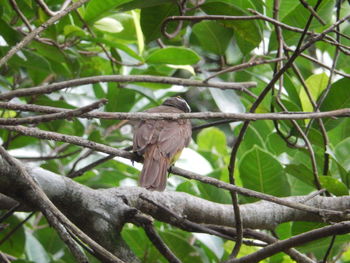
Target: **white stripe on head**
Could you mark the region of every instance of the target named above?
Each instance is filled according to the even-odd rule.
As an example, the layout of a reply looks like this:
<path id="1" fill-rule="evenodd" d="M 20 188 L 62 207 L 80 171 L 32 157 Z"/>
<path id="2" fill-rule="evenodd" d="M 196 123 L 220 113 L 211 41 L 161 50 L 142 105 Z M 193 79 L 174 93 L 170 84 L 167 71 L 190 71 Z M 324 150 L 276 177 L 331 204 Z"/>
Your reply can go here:
<path id="1" fill-rule="evenodd" d="M 186 106 L 188 110 L 188 112 L 191 112 L 191 108 L 190 107 L 186 101 L 187 100 L 182 99 L 184 98 L 179 97 L 175 97 L 175 99 L 176 99 L 186 105 Z"/>

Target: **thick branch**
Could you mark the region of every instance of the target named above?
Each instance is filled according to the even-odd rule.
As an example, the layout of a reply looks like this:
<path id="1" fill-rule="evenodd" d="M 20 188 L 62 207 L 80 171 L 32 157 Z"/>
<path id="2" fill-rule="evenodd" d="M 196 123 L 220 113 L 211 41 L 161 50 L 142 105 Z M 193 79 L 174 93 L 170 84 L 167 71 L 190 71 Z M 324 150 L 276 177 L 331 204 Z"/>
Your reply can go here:
<path id="1" fill-rule="evenodd" d="M 329 210 L 324 210 L 302 204 L 294 203 L 266 194 L 225 183 L 214 178 L 199 175 L 176 167 L 172 167 L 170 172 L 191 179 L 193 179 L 231 191 L 235 191 L 240 194 L 265 200 L 289 207 L 313 213 L 327 217 L 347 217 L 342 212 Z M 29 128 L 22 126 L 0 126 L 2 128 L 18 132 L 25 135 L 46 139 L 66 142 L 110 154 L 126 158 L 132 160 L 138 160 L 139 158 L 135 154 L 108 146 L 103 144 L 93 142 L 77 136 L 64 135 L 53 132 L 44 131 L 34 128 Z"/>
<path id="2" fill-rule="evenodd" d="M 123 187 L 107 189 L 93 190 L 77 183 L 68 178 L 63 177 L 40 168 L 27 168 L 28 173 L 33 176 L 45 193 L 60 210 L 64 212 L 67 217 L 106 248 L 128 262 L 132 262 L 132 256 L 119 235 L 124 223 L 133 218 L 132 214 L 136 212 L 135 208 L 159 220 L 174 225 L 174 219 L 157 206 L 139 197 L 144 196 L 163 207 L 166 207 L 181 217 L 196 223 L 226 226 L 231 227 L 235 225 L 233 213 L 231 205 L 218 204 L 182 192 L 151 192 L 139 187 Z M 291 221 L 305 221 L 322 222 L 323 218 L 312 213 L 301 211 L 265 201 L 261 201 L 251 204 L 241 205 L 241 211 L 242 221 L 245 228 L 273 229 L 280 223 Z M 11 179 L 17 171 L 2 161 L 0 168 L 0 192 L 21 202 L 25 202 L 22 197 L 18 183 Z M 350 197 L 323 197 L 317 196 L 308 201 L 307 204 L 318 209 L 331 209 L 344 212 L 350 205 Z M 282 198 L 282 200 L 295 203 L 305 201 L 305 197 L 294 197 Z"/>
<path id="3" fill-rule="evenodd" d="M 136 262 L 134 256 L 121 238 L 117 230 L 121 228 L 125 218 L 132 209 L 126 206 L 120 198 L 112 201 L 105 197 L 103 193 L 98 194 L 93 190 L 68 179 L 40 168 L 32 168 L 26 167 L 26 172 L 38 183 L 40 187 L 54 204 L 62 212 L 52 212 L 64 224 L 67 229 L 75 234 L 85 243 L 89 245 L 94 243 L 93 248 L 97 254 L 104 253 L 104 257 L 99 257 L 106 262 L 122 262 L 117 259 L 111 253 L 118 256 L 126 262 Z M 18 171 L 0 158 L 0 192 L 7 196 L 15 199 L 23 204 L 32 205 L 32 203 L 27 203 L 29 199 L 23 193 L 23 183 L 18 177 Z M 62 221 L 63 218 L 59 213 L 63 212 L 73 223 L 79 227 L 82 231 L 78 230 Z M 101 248 L 101 245 L 106 249 L 111 252 L 108 252 Z M 90 237 L 93 237 L 94 241 Z"/>
<path id="4" fill-rule="evenodd" d="M 119 230 L 121 227 L 126 207 L 122 198 L 127 199 L 130 206 L 138 209 L 161 221 L 172 223 L 172 218 L 164 215 L 163 211 L 139 197 L 143 195 L 157 203 L 169 208 L 180 216 L 197 223 L 213 224 L 227 226 L 234 226 L 234 219 L 232 206 L 212 202 L 181 192 L 153 192 L 137 187 L 123 187 L 97 190 L 93 190 L 77 183 L 68 178 L 57 175 L 41 168 L 28 168 L 29 173 L 34 177 L 51 200 L 70 218 L 79 225 L 84 224 L 83 228 L 96 227 L 92 222 L 101 222 L 102 232 L 111 224 Z M 272 229 L 279 223 L 291 221 L 323 221 L 323 217 L 309 212 L 302 211 L 265 201 L 261 201 L 251 204 L 241 205 L 242 219 L 245 228 Z M 337 211 L 345 211 L 350 205 L 350 197 L 323 197 L 317 196 L 307 202 L 307 205 L 321 210 L 330 209 Z M 16 172 L 5 164 L 0 166 L 0 192 L 18 200 L 22 199 L 16 190 L 18 185 L 6 175 Z M 306 197 L 297 197 L 279 198 L 287 202 L 294 203 L 303 202 Z M 84 217 L 87 221 L 82 222 L 80 217 Z"/>

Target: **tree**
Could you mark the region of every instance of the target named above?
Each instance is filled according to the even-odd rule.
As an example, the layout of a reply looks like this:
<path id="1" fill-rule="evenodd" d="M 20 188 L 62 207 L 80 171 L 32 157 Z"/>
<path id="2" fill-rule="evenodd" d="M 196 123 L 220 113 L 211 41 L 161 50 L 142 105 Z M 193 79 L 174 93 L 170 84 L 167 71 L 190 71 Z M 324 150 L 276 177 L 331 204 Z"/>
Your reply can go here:
<path id="1" fill-rule="evenodd" d="M 347 249 L 350 238 L 349 203 L 350 172 L 349 159 L 350 96 L 349 85 L 349 3 L 345 1 L 318 0 L 306 1 L 269 0 L 265 1 L 238 1 L 218 0 L 196 1 L 81 0 L 77 1 L 33 0 L 1 0 L 0 61 L 1 80 L 0 156 L 0 262 L 7 262 L 317 262 L 349 262 L 350 254 Z M 193 125 L 193 139 L 183 158 L 170 168 L 167 192 L 152 192 L 136 186 L 141 158 L 131 152 L 133 123 L 141 119 L 164 119 L 189 118 Z M 189 101 L 193 114 L 153 114 L 140 112 L 150 107 L 159 105 L 166 97 L 180 95 Z"/>

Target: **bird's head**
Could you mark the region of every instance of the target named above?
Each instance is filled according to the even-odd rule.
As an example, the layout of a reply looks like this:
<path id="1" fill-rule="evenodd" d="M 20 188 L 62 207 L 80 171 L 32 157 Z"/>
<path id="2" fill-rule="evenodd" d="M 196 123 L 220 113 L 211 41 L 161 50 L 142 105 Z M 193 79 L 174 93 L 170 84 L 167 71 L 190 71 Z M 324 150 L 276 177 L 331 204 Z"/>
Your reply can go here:
<path id="1" fill-rule="evenodd" d="M 165 100 L 162 105 L 173 107 L 177 108 L 187 113 L 191 112 L 191 109 L 187 102 L 182 98 L 178 96 L 176 97 L 170 97 Z"/>

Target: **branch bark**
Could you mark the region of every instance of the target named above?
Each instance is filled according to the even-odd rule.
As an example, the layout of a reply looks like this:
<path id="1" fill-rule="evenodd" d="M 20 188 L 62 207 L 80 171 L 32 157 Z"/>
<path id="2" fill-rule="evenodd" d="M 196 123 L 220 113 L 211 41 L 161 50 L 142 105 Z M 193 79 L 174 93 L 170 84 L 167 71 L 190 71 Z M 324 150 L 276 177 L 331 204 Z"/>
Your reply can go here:
<path id="1" fill-rule="evenodd" d="M 127 262 L 136 262 L 137 260 L 120 236 L 120 231 L 125 223 L 131 221 L 135 214 L 139 211 L 150 215 L 156 219 L 167 223 L 176 225 L 173 218 L 165 215 L 163 210 L 140 197 L 145 196 L 154 202 L 168 208 L 179 216 L 186 219 L 199 224 L 207 224 L 233 227 L 235 223 L 231 205 L 220 204 L 212 202 L 182 192 L 151 192 L 139 187 L 123 187 L 94 190 L 79 184 L 70 179 L 37 167 L 26 167 L 27 172 L 37 181 L 41 188 L 55 205 L 75 224 L 104 247 Z M 323 222 L 323 217 L 312 213 L 287 207 L 266 201 L 262 201 L 250 204 L 241 205 L 241 215 L 244 228 L 263 229 L 273 229 L 280 223 L 291 221 L 304 221 Z M 21 187 L 16 180 L 10 179 L 16 177 L 17 171 L 0 159 L 0 191 L 7 199 L 11 198 L 22 203 L 26 203 L 20 191 Z M 322 197 L 318 196 L 307 201 L 307 205 L 320 209 L 330 209 L 338 211 L 345 211 L 350 205 L 350 197 Z M 289 202 L 300 203 L 305 201 L 305 197 L 301 196 L 282 198 L 281 199 Z"/>
<path id="2" fill-rule="evenodd" d="M 135 208 L 163 222 L 172 223 L 172 219 L 163 213 L 159 207 L 155 207 L 139 196 L 142 195 L 170 209 L 180 216 L 197 223 L 213 224 L 225 226 L 234 226 L 234 219 L 231 205 L 220 204 L 208 201 L 185 193 L 168 191 L 162 192 L 152 192 L 139 187 L 122 187 L 107 189 L 100 189 L 94 190 L 79 184 L 68 178 L 53 173 L 38 167 L 27 167 L 28 172 L 38 183 L 51 200 L 66 214 L 76 222 L 86 228 L 95 227 L 100 224 L 93 224 L 95 218 L 99 222 L 104 221 L 103 225 L 113 224 L 116 229 L 121 229 L 123 222 L 127 220 L 121 211 L 129 210 L 129 214 L 133 212 L 130 208 Z M 245 228 L 262 229 L 272 229 L 279 223 L 298 220 L 323 222 L 323 217 L 310 212 L 304 211 L 265 201 L 260 201 L 252 204 L 241 205 L 243 223 Z M 331 209 L 335 211 L 345 211 L 350 205 L 350 196 L 336 197 L 323 197 L 317 196 L 306 202 L 307 205 L 318 209 Z M 17 191 L 18 187 L 15 181 L 10 180 L 9 176 L 17 172 L 2 161 L 0 168 L 0 193 L 25 203 Z M 294 196 L 279 199 L 293 203 L 302 203 L 306 200 L 304 196 Z M 83 215 L 87 222 L 80 221 Z M 125 207 L 125 199 L 129 207 Z M 91 215 L 94 219 L 89 219 Z"/>
<path id="3" fill-rule="evenodd" d="M 76 87 L 81 85 L 98 83 L 99 82 L 116 82 L 120 83 L 131 82 L 145 82 L 154 83 L 169 84 L 186 86 L 201 87 L 209 87 L 223 89 L 232 89 L 250 93 L 246 90 L 256 86 L 256 82 L 243 82 L 239 83 L 235 82 L 209 82 L 211 83 L 195 80 L 171 77 L 165 77 L 146 75 L 105 75 L 103 76 L 95 76 L 69 80 L 67 81 L 58 82 L 51 84 L 47 84 L 36 87 L 21 89 L 14 90 L 6 93 L 0 94 L 0 100 L 9 100 L 15 97 L 34 95 L 51 93 L 62 89 Z"/>

